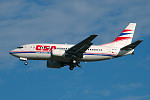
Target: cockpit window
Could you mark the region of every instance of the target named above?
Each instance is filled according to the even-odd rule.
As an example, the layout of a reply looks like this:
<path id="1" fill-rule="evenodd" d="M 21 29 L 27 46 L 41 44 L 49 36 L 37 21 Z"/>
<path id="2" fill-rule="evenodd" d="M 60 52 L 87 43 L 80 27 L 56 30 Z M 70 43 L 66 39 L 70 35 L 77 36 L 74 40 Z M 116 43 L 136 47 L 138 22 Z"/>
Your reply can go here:
<path id="1" fill-rule="evenodd" d="M 20 47 L 16 47 L 19 48 L 23 48 L 21 45 Z"/>

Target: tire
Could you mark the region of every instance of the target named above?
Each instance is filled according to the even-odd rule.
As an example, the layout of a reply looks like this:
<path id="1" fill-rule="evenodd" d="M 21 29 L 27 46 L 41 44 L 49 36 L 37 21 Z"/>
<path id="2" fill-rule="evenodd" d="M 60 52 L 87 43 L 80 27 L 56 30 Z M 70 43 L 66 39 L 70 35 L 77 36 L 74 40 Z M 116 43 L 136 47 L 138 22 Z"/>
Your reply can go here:
<path id="1" fill-rule="evenodd" d="M 73 70 L 75 68 L 73 67 L 69 67 L 70 70 Z"/>
<path id="2" fill-rule="evenodd" d="M 23 63 L 26 65 L 28 65 L 28 62 Z"/>

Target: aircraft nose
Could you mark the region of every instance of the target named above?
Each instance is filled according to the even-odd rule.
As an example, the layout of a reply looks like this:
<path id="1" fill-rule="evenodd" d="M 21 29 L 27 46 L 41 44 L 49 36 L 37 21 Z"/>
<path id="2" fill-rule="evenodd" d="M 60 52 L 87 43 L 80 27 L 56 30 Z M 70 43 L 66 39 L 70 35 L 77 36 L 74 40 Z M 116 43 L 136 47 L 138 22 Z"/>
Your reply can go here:
<path id="1" fill-rule="evenodd" d="M 12 55 L 12 51 L 11 51 L 8 53 Z"/>
<path id="2" fill-rule="evenodd" d="M 14 55 L 16 53 L 14 53 L 16 49 L 12 50 L 8 53 L 11 55 Z"/>

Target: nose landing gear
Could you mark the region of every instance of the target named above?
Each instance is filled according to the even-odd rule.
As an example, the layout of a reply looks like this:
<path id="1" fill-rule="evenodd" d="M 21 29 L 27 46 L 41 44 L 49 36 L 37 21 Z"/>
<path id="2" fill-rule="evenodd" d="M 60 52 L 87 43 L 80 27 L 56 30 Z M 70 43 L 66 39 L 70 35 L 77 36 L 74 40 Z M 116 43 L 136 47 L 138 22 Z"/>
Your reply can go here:
<path id="1" fill-rule="evenodd" d="M 23 64 L 28 65 L 27 59 L 26 62 Z"/>
<path id="2" fill-rule="evenodd" d="M 24 58 L 20 57 L 21 62 L 22 61 L 25 61 L 25 63 L 23 64 L 28 65 L 27 58 Z"/>

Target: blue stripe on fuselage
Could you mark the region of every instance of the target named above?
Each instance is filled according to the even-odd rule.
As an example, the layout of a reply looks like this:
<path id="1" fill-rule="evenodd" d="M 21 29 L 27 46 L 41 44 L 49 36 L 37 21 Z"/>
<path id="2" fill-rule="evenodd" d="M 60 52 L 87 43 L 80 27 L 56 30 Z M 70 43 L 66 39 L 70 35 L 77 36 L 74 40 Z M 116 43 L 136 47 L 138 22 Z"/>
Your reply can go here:
<path id="1" fill-rule="evenodd" d="M 22 53 L 45 53 L 49 54 L 51 52 L 40 52 L 31 51 L 27 52 L 10 52 L 11 54 Z"/>
<path id="2" fill-rule="evenodd" d="M 24 53 L 40 53 L 45 54 L 43 53 L 47 54 L 50 54 L 52 52 L 39 52 L 33 51 L 30 51 L 26 52 L 11 52 L 11 54 Z M 95 54 L 91 53 L 85 53 L 82 55 L 91 55 L 104 56 L 108 56 L 115 57 L 115 55 L 105 54 L 101 54 L 97 53 L 99 54 L 93 53 Z"/>
<path id="3" fill-rule="evenodd" d="M 88 53 L 84 53 L 84 55 L 91 55 L 104 56 L 108 56 L 115 57 L 115 55 L 105 54 L 94 54 Z"/>

